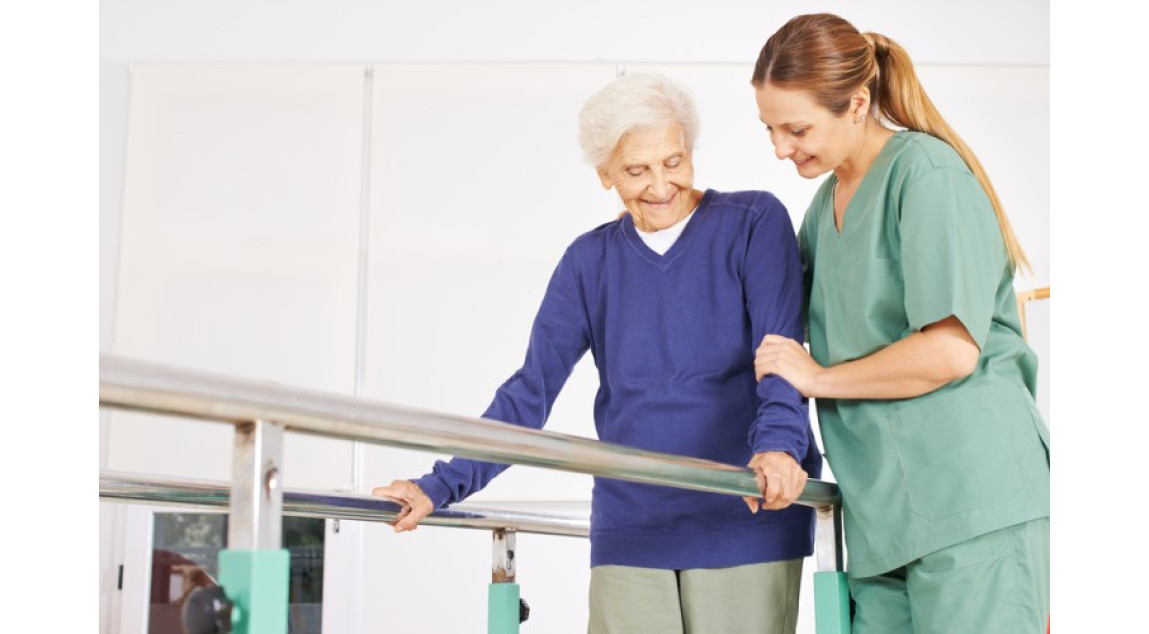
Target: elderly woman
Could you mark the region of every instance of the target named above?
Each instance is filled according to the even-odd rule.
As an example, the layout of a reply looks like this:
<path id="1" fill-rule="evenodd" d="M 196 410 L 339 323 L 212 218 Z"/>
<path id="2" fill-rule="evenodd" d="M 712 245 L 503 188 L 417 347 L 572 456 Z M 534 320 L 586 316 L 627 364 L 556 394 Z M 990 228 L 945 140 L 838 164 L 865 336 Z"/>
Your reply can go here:
<path id="1" fill-rule="evenodd" d="M 688 91 L 661 76 L 639 73 L 618 78 L 588 100 L 580 113 L 580 143 L 605 189 L 615 188 L 627 212 L 575 239 L 559 261 L 536 317 L 523 366 L 498 389 L 484 417 L 539 429 L 578 359 L 591 349 L 601 381 L 593 410 L 599 439 L 636 448 L 751 466 L 758 476 L 762 497 L 745 499 L 596 477 L 591 516 L 590 632 L 651 633 L 686 632 L 794 632 L 803 557 L 813 553 L 812 509 L 790 505 L 802 491 L 808 476 L 820 476 L 821 458 L 810 427 L 806 402 L 790 384 L 776 376 L 754 379 L 754 347 L 769 332 L 802 340 L 802 279 L 795 234 L 785 207 L 770 193 L 700 191 L 693 188 L 692 150 L 700 124 Z M 508 466 L 456 458 L 414 481 L 399 480 L 373 491 L 405 506 L 394 526 L 397 532 L 413 529 L 429 512 L 477 492 Z"/>

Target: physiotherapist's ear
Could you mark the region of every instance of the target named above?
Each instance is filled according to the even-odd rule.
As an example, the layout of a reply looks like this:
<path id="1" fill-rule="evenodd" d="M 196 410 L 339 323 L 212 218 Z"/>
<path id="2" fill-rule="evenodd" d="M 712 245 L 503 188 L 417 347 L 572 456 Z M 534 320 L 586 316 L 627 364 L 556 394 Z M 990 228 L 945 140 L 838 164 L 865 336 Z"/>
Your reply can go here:
<path id="1" fill-rule="evenodd" d="M 871 98 L 868 87 L 862 86 L 851 98 L 851 104 L 850 117 L 857 118 L 869 112 L 871 103 Z"/>

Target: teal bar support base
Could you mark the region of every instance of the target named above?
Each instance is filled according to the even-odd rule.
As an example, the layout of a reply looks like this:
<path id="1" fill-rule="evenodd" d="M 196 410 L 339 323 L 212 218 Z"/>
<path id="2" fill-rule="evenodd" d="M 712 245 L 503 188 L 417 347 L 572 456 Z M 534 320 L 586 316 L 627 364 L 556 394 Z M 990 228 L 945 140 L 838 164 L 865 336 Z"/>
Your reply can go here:
<path id="1" fill-rule="evenodd" d="M 849 606 L 849 591 L 846 572 L 814 572 L 814 583 L 816 630 L 817 634 L 849 634 L 851 628 Z"/>
<path id="2" fill-rule="evenodd" d="M 518 583 L 493 583 L 489 584 L 488 605 L 488 634 L 518 634 L 520 622 L 520 589 Z"/>
<path id="3" fill-rule="evenodd" d="M 237 634 L 285 634 L 288 630 L 289 551 L 283 549 L 267 550 L 226 550 L 219 551 L 219 583 L 223 588 L 228 598 L 234 605 L 232 615 L 233 632 Z"/>

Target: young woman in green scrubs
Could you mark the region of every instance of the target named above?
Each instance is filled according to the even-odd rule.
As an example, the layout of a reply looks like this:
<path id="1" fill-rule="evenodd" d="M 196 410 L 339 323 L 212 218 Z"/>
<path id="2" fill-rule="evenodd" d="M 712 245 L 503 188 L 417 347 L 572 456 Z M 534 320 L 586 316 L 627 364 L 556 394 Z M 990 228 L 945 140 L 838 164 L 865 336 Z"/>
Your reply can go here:
<path id="1" fill-rule="evenodd" d="M 779 159 L 790 159 L 805 179 L 828 174 L 807 210 L 799 235 L 805 278 L 809 351 L 791 339 L 766 335 L 755 357 L 757 375 L 779 374 L 816 403 L 826 456 L 842 492 L 855 633 L 947 632 L 1016 633 L 1045 631 L 1049 608 L 1049 479 L 1048 430 L 1033 400 L 1037 359 L 1022 337 L 1013 285 L 1014 269 L 1028 264 L 983 168 L 929 101 L 903 48 L 882 35 L 860 32 L 837 15 L 821 14 L 795 17 L 765 43 L 752 78 L 759 110 Z"/>

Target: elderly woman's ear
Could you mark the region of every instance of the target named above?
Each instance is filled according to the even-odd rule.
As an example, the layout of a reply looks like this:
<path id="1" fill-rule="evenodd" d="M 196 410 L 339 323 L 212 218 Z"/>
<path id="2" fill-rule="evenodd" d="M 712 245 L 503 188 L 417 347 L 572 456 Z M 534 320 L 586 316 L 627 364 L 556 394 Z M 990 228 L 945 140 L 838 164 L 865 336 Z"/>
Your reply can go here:
<path id="1" fill-rule="evenodd" d="M 609 190 L 612 188 L 613 184 L 606 169 L 604 168 L 597 168 L 596 171 L 605 190 Z"/>

